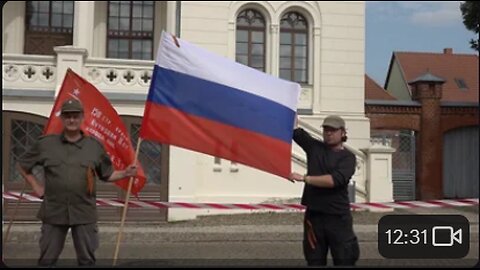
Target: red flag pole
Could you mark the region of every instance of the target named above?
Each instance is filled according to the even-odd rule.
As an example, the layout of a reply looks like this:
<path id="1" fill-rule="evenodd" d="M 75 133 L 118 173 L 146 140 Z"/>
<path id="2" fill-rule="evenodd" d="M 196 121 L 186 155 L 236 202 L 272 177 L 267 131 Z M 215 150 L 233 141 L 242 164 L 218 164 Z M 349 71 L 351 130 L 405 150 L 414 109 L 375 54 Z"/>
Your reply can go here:
<path id="1" fill-rule="evenodd" d="M 131 189 L 133 182 L 134 177 L 132 176 L 129 181 L 128 188 L 126 196 L 125 201 L 121 223 L 119 230 L 119 233 L 118 233 L 116 246 L 113 261 L 113 266 L 117 265 L 116 264 L 120 246 L 121 236 L 122 238 L 123 229 L 125 221 L 128 208 L 129 200 Z M 143 139 L 139 138 L 138 139 L 134 163 L 135 164 L 137 163 L 140 146 L 140 145 Z"/>

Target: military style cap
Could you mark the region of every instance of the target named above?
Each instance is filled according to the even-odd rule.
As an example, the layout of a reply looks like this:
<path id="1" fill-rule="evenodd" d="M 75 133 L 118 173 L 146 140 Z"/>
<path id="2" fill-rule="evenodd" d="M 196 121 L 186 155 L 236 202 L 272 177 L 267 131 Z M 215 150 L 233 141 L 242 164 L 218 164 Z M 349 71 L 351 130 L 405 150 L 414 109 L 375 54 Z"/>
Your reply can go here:
<path id="1" fill-rule="evenodd" d="M 62 105 L 61 110 L 62 115 L 63 113 L 72 112 L 83 112 L 83 107 L 79 100 L 73 99 L 68 99 L 70 100 L 66 100 Z"/>
<path id="2" fill-rule="evenodd" d="M 345 129 L 345 122 L 340 116 L 336 116 L 332 115 L 325 118 L 325 119 L 322 125 L 322 127 L 328 126 L 336 129 L 343 128 Z"/>

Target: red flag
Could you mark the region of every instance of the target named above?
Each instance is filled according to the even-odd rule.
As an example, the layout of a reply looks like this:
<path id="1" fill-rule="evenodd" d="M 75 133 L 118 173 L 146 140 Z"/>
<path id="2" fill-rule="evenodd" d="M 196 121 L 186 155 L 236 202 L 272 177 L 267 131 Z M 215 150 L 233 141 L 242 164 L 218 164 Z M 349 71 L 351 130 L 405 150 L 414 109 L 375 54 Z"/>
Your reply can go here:
<path id="1" fill-rule="evenodd" d="M 109 101 L 91 84 L 70 69 L 68 69 L 48 122 L 44 130 L 44 134 L 60 134 L 63 129 L 60 117 L 61 106 L 64 101 L 73 98 L 78 99 L 82 104 L 84 108 L 84 121 L 81 128 L 85 134 L 93 137 L 102 143 L 111 159 L 115 170 L 122 170 L 134 162 L 135 152 L 125 126 L 116 111 L 111 105 Z M 145 176 L 142 168 L 138 165 L 138 173 L 133 182 L 131 192 L 136 196 L 145 184 Z M 129 177 L 115 182 L 121 189 L 127 190 Z"/>

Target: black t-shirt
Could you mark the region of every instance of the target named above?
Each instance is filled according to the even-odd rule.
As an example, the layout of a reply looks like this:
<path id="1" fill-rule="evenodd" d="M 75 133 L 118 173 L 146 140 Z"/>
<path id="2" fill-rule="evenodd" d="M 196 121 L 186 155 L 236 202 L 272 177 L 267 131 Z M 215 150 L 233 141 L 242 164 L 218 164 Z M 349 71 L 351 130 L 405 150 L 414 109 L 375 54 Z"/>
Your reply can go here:
<path id="1" fill-rule="evenodd" d="M 311 137 L 307 132 L 300 128 L 294 130 L 293 140 L 305 151 L 307 158 L 307 175 L 312 176 L 317 176 L 329 174 L 333 176 L 334 188 L 321 188 L 306 184 L 305 185 L 301 203 L 306 206 L 309 210 L 330 214 L 344 214 L 350 212 L 350 204 L 348 194 L 348 184 L 355 171 L 356 163 L 355 155 L 346 149 L 335 151 L 331 149 L 324 143 Z"/>

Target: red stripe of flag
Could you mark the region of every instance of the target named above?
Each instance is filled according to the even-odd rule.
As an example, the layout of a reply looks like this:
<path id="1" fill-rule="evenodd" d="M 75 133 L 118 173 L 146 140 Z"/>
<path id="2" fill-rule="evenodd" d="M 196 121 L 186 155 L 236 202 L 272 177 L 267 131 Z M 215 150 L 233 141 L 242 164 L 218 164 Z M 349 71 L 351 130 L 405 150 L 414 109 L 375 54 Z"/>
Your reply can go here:
<path id="1" fill-rule="evenodd" d="M 224 124 L 204 118 L 188 114 L 170 107 L 147 102 L 146 109 L 150 115 L 155 115 L 155 117 L 149 116 L 149 121 L 145 121 L 146 115 L 142 124 L 142 138 L 155 141 L 166 144 L 170 144 L 223 158 L 257 168 L 287 178 L 291 172 L 291 144 L 260 134 Z"/>

